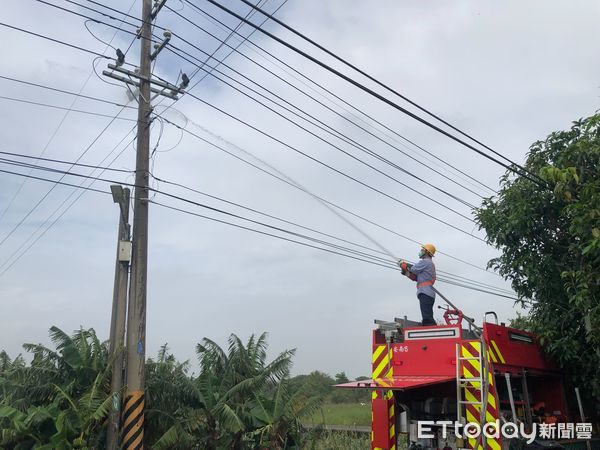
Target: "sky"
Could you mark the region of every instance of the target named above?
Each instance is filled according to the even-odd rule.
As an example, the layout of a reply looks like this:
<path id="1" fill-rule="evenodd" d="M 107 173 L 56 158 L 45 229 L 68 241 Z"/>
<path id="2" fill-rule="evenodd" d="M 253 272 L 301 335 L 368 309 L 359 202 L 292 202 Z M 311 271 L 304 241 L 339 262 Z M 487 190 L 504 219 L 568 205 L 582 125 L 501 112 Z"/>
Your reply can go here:
<path id="1" fill-rule="evenodd" d="M 495 190 L 504 168 L 435 132 L 257 32 L 249 39 L 399 135 L 363 124 L 382 141 L 351 124 L 357 112 L 291 72 L 250 44 L 243 44 L 216 69 L 260 89 L 268 89 L 352 139 L 421 178 L 423 182 L 363 154 L 360 150 L 309 125 L 304 126 L 336 145 L 337 149 L 307 132 L 269 110 L 210 75 L 194 74 L 194 62 L 163 49 L 154 67 L 154 75 L 178 84 L 182 72 L 192 77 L 191 93 L 279 139 L 271 139 L 186 94 L 177 103 L 161 98 L 154 99 L 155 110 L 166 119 L 152 126 L 153 172 L 154 188 L 288 229 L 293 227 L 168 183 L 177 183 L 347 240 L 403 259 L 416 260 L 419 242 L 433 242 L 441 252 L 435 259 L 438 270 L 506 289 L 511 286 L 495 274 L 461 263 L 448 254 L 482 268 L 499 252 L 481 241 L 486 237 L 470 219 L 470 209 L 435 188 L 447 191 L 476 206 L 490 192 L 439 163 L 439 157 Z M 593 1 L 557 1 L 451 2 L 327 0 L 307 2 L 288 0 L 275 16 L 366 72 L 516 162 L 524 163 L 529 145 L 554 131 L 568 128 L 572 121 L 595 113 L 599 100 L 600 44 L 595 38 L 600 6 Z M 369 374 L 373 319 L 419 318 L 414 285 L 396 271 L 150 204 L 146 355 L 153 356 L 165 342 L 179 359 L 195 361 L 194 346 L 205 336 L 225 346 L 231 332 L 246 340 L 252 333 L 269 332 L 270 355 L 296 347 L 293 373 L 345 371 L 350 377 Z M 118 210 L 110 195 L 88 192 L 0 172 L 0 347 L 16 356 L 25 342 L 49 343 L 48 330 L 53 324 L 67 331 L 93 327 L 102 339 L 108 338 L 113 288 Z M 0 151 L 133 170 L 135 162 L 133 134 L 135 111 L 0 79 Z M 101 75 L 109 60 L 0 26 L 0 38 L 6 43 L 0 65 L 0 76 L 38 83 L 122 104 L 129 100 L 124 86 Z M 114 57 L 114 47 L 126 51 L 126 62 L 139 64 L 138 44 L 130 34 L 84 19 L 32 0 L 9 0 L 3 4 L 3 22 Z M 194 24 L 223 40 L 229 33 L 182 1 L 168 0 L 156 23 L 174 32 L 171 44 L 203 62 L 212 51 L 219 60 L 230 52 Z M 491 309 L 505 322 L 522 310 L 507 299 L 438 282 L 438 289 L 478 322 Z M 270 21 L 264 28 L 413 112 L 423 113 Z M 412 240 L 406 239 L 355 218 L 344 220 L 311 196 L 240 161 L 236 156 L 293 180 L 311 192 Z M 156 194 L 153 201 L 242 225 L 240 220 Z M 193 2 L 232 28 L 240 22 L 202 0 Z M 142 2 L 106 1 L 107 5 L 139 17 Z M 101 19 L 118 27 L 120 23 L 61 0 L 50 3 Z M 18 102 L 6 97 L 106 114 L 102 117 Z M 117 182 L 133 183 L 131 172 L 107 172 L 102 176 Z M 235 0 L 225 3 L 243 16 L 250 11 L 242 2 Z M 333 114 L 300 92 L 306 91 L 337 112 Z M 1 163 L 0 169 L 28 174 L 30 170 Z M 60 175 L 32 170 L 31 175 L 59 180 Z M 282 0 L 266 0 L 263 7 L 272 13 Z M 318 163 L 316 159 L 359 180 L 362 185 Z M 401 140 L 399 134 L 422 146 L 429 154 Z M 65 177 L 64 182 L 89 185 L 81 178 Z M 72 172 L 89 175 L 91 169 L 77 166 Z M 267 73 L 250 59 L 274 71 L 280 78 Z M 108 191 L 108 183 L 98 182 L 91 187 Z M 218 144 L 235 156 L 220 151 L 205 141 Z M 366 160 L 375 170 L 341 152 Z M 246 25 L 239 30 L 245 37 L 252 31 Z M 258 13 L 250 20 L 263 22 Z"/>

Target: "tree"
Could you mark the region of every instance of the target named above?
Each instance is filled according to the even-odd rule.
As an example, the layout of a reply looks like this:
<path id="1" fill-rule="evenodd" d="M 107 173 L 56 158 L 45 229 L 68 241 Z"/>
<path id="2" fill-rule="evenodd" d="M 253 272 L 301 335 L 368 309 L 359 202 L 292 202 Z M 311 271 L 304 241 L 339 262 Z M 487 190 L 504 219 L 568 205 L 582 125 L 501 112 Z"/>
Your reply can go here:
<path id="1" fill-rule="evenodd" d="M 157 358 L 146 361 L 146 382 L 145 441 L 149 447 L 158 450 L 299 448 L 306 434 L 299 419 L 311 414 L 319 405 L 322 399 L 307 382 L 298 386 L 290 381 L 289 374 L 294 350 L 287 350 L 268 361 L 266 332 L 257 337 L 253 335 L 245 343 L 232 333 L 226 350 L 206 337 L 197 347 L 200 370 L 197 376 L 189 373 L 189 362 L 178 362 L 165 345 L 160 349 Z M 29 365 L 20 355 L 13 360 L 4 352 L 0 352 L 0 448 L 49 450 L 96 449 L 104 447 L 106 418 L 113 401 L 109 386 L 111 365 L 107 345 L 99 340 L 93 330 L 78 330 L 71 336 L 52 326 L 50 333 L 55 349 L 38 344 L 25 344 L 24 348 L 34 355 Z"/>
<path id="2" fill-rule="evenodd" d="M 532 145 L 524 167 L 531 175 L 508 172 L 502 177 L 500 190 L 495 197 L 486 199 L 476 214 L 480 227 L 486 231 L 488 242 L 501 250 L 501 255 L 488 264 L 510 281 L 522 304 L 531 306 L 526 320 L 520 320 L 539 336 L 544 347 L 569 374 L 576 385 L 587 391 L 588 397 L 600 398 L 600 323 L 600 114 L 575 122 L 570 130 L 551 133 L 547 138 Z M 535 177 L 542 179 L 541 186 L 529 179 Z"/>
<path id="3" fill-rule="evenodd" d="M 308 417 L 318 409 L 322 402 L 322 397 L 316 396 L 308 389 L 307 385 L 294 389 L 290 384 L 289 380 L 281 380 L 275 388 L 265 392 L 260 392 L 255 395 L 256 405 L 252 413 L 260 425 L 253 434 L 260 437 L 258 444 L 261 449 L 272 449 L 277 450 L 294 446 L 299 447 L 304 438 L 304 428 L 301 423 L 301 419 Z"/>
<path id="4" fill-rule="evenodd" d="M 57 327 L 52 327 L 49 334 L 56 348 L 51 349 L 39 344 L 25 344 L 24 348 L 34 354 L 30 365 L 26 365 L 20 356 L 11 362 L 7 356 L 1 358 L 0 385 L 3 395 L 0 401 L 0 446 L 9 445 L 13 448 L 57 449 L 88 448 L 100 448 L 105 437 L 101 426 L 108 413 L 112 400 L 109 390 L 110 370 L 107 345 L 98 339 L 94 331 L 81 329 L 69 336 Z"/>
<path id="5" fill-rule="evenodd" d="M 337 384 L 341 384 L 350 382 L 350 381 L 344 371 L 341 372 L 336 374 L 335 375 L 335 383 Z"/>

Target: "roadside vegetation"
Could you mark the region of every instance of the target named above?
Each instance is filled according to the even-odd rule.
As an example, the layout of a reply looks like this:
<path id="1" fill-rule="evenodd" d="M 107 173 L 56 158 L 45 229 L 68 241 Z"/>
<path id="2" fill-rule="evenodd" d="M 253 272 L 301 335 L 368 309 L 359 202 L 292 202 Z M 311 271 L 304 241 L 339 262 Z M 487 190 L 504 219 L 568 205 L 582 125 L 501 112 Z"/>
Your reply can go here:
<path id="1" fill-rule="evenodd" d="M 178 362 L 165 344 L 155 358 L 149 358 L 146 365 L 146 445 L 153 449 L 240 449 L 353 448 L 353 441 L 362 442 L 364 438 L 306 428 L 303 424 L 318 416 L 322 404 L 347 401 L 350 406 L 358 399 L 352 391 L 339 393 L 331 387 L 337 380 L 348 381 L 342 373 L 335 379 L 319 372 L 305 376 L 289 377 L 294 350 L 287 350 L 268 361 L 266 333 L 243 342 L 235 335 L 231 335 L 226 349 L 205 338 L 196 347 L 199 370 L 197 374 L 191 373 L 189 362 Z M 93 329 L 82 329 L 70 335 L 53 326 L 50 331 L 53 348 L 37 344 L 24 344 L 24 350 L 31 355 L 30 362 L 21 356 L 12 359 L 4 352 L 0 352 L 0 449 L 101 449 L 105 447 L 106 420 L 113 402 L 109 387 L 111 366 L 107 343 L 100 341 Z M 335 439 L 341 439 L 341 446 L 332 446 Z M 342 420 L 340 414 L 331 416 L 332 420 Z"/>
<path id="2" fill-rule="evenodd" d="M 574 384 L 584 390 L 582 397 L 591 401 L 586 410 L 591 411 L 595 409 L 591 400 L 600 398 L 600 270 L 600 113 L 574 122 L 569 130 L 553 132 L 546 139 L 532 144 L 524 167 L 526 171 L 518 175 L 508 171 L 502 178 L 497 196 L 485 200 L 476 215 L 481 229 L 485 230 L 488 242 L 500 250 L 502 254 L 488 264 L 510 281 L 521 302 L 530 308 L 528 315 L 517 318 L 513 325 L 533 331 L 539 336 L 546 351 L 560 364 Z"/>

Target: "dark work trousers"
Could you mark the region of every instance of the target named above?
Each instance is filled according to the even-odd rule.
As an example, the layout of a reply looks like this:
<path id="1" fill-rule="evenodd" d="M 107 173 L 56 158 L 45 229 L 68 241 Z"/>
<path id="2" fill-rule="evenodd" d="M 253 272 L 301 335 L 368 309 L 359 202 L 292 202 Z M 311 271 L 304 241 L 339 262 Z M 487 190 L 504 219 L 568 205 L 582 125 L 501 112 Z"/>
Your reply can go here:
<path id="1" fill-rule="evenodd" d="M 433 315 L 433 307 L 435 299 L 423 293 L 419 293 L 418 296 L 422 317 L 422 326 L 431 325 L 436 325 Z"/>

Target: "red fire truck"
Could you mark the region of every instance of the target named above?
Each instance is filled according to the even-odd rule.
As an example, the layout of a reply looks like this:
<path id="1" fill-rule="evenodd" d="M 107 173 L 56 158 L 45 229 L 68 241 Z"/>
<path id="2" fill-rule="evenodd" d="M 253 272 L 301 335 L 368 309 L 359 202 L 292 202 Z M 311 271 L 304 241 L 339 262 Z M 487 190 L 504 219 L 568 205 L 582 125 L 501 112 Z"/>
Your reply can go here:
<path id="1" fill-rule="evenodd" d="M 458 309 L 446 309 L 444 316 L 444 325 L 426 326 L 404 319 L 396 319 L 392 322 L 375 320 L 377 326 L 372 335 L 372 380 L 337 385 L 343 388 L 362 388 L 372 390 L 372 416 L 371 449 L 396 449 L 400 433 L 406 434 L 406 445 L 410 449 L 435 449 L 446 450 L 463 448 L 500 450 L 509 448 L 510 439 L 482 436 L 470 438 L 463 427 L 468 423 L 477 423 L 482 427 L 497 420 L 501 425 L 510 422 L 531 430 L 534 424 L 567 424 L 567 406 L 561 373 L 556 365 L 545 357 L 534 335 L 499 323 L 494 312 L 486 313 L 482 328 Z M 422 423 L 427 423 L 427 433 L 423 433 Z"/>

